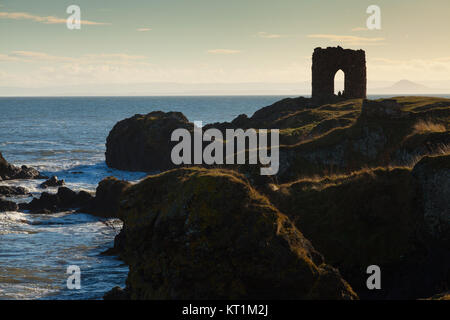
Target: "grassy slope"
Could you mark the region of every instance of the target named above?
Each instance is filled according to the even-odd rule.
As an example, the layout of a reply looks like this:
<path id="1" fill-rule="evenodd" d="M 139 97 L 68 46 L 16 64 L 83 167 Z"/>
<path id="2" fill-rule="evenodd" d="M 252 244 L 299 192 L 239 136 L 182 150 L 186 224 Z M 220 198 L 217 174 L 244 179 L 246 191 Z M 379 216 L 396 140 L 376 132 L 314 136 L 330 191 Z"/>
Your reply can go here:
<path id="1" fill-rule="evenodd" d="M 361 115 L 362 100 L 350 100 L 335 104 L 330 104 L 317 107 L 304 107 L 299 111 L 294 111 L 281 113 L 272 126 L 281 128 L 281 145 L 280 154 L 285 163 L 283 169 L 283 162 L 278 178 L 284 182 L 291 181 L 303 176 L 327 173 L 346 173 L 366 167 L 390 166 L 413 166 L 424 154 L 447 153 L 450 143 L 450 99 L 422 97 L 398 97 L 394 98 L 401 106 L 402 117 L 378 117 Z"/>

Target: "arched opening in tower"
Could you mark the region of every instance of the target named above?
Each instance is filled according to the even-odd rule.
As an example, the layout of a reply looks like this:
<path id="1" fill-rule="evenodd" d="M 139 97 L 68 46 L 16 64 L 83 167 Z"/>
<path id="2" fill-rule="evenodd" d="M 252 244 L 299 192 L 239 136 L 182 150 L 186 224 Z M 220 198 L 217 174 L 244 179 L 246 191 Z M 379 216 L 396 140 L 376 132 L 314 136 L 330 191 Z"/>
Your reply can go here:
<path id="1" fill-rule="evenodd" d="M 343 95 L 344 95 L 345 83 L 345 75 L 344 73 L 341 69 L 337 71 L 334 78 L 334 94 L 338 96 Z"/>

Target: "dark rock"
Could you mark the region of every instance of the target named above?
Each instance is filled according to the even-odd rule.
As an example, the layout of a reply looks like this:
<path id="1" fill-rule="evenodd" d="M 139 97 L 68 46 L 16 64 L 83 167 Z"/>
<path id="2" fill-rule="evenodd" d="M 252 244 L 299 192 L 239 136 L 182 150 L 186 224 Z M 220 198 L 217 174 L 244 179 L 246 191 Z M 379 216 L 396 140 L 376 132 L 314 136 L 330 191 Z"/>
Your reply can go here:
<path id="1" fill-rule="evenodd" d="M 3 157 L 0 152 L 0 180 L 27 179 L 42 179 L 47 177 L 42 176 L 36 169 L 24 165 L 20 167 L 20 168 L 8 163 Z"/>
<path id="2" fill-rule="evenodd" d="M 91 207 L 94 197 L 90 194 L 84 191 L 76 192 L 66 187 L 59 187 L 57 194 L 52 194 L 45 192 L 42 193 L 40 198 L 34 198 L 29 204 L 24 204 L 20 206 L 21 210 L 28 210 L 32 213 L 42 213 L 59 212 L 78 208 Z"/>
<path id="3" fill-rule="evenodd" d="M 59 197 L 55 194 L 51 194 L 46 192 L 43 192 L 40 198 L 34 198 L 31 202 L 26 205 L 22 205 L 21 208 L 28 210 L 32 213 L 42 213 L 57 212 L 58 210 Z"/>
<path id="4" fill-rule="evenodd" d="M 58 190 L 57 195 L 59 199 L 59 207 L 62 209 L 71 209 L 80 208 L 81 211 L 84 208 L 90 208 L 95 198 L 89 193 L 85 191 L 74 192 L 68 188 L 64 187 L 60 187 Z"/>
<path id="5" fill-rule="evenodd" d="M 431 235 L 433 239 L 450 243 L 450 154 L 444 156 L 424 157 L 416 164 L 412 172 L 417 179 L 421 189 L 421 204 L 423 208 L 424 218 L 427 232 Z"/>
<path id="6" fill-rule="evenodd" d="M 96 190 L 96 195 L 93 204 L 92 209 L 88 212 L 92 214 L 103 217 L 116 217 L 119 209 L 120 199 L 122 194 L 125 189 L 131 185 L 131 183 L 123 180 L 119 180 L 114 177 L 107 177 L 100 182 Z"/>
<path id="7" fill-rule="evenodd" d="M 9 201 L 2 198 L 0 198 L 0 212 L 14 211 L 18 211 L 19 207 L 18 206 L 15 202 Z"/>
<path id="8" fill-rule="evenodd" d="M 94 196 L 90 193 L 86 191 L 82 190 L 80 191 L 79 191 L 75 199 L 75 203 L 77 207 L 83 208 L 87 207 L 91 207 L 94 200 Z"/>
<path id="9" fill-rule="evenodd" d="M 117 286 L 115 287 L 104 295 L 103 298 L 105 300 L 127 300 L 130 298 L 128 292 Z"/>
<path id="10" fill-rule="evenodd" d="M 74 203 L 76 202 L 77 192 L 74 191 L 66 187 L 60 187 L 57 192 L 58 200 L 60 206 L 65 207 L 69 207 Z"/>
<path id="11" fill-rule="evenodd" d="M 241 114 L 231 122 L 236 128 L 245 128 L 247 127 L 249 123 L 249 119 L 247 115 L 245 114 Z"/>
<path id="12" fill-rule="evenodd" d="M 125 252 L 126 238 L 126 229 L 124 226 L 119 233 L 115 236 L 114 240 L 114 244 L 113 248 L 110 248 L 103 252 L 101 253 L 104 255 L 119 255 L 123 252 Z"/>
<path id="13" fill-rule="evenodd" d="M 135 171 L 152 172 L 169 169 L 175 167 L 171 160 L 171 151 L 173 147 L 178 142 L 171 142 L 171 134 L 175 129 L 182 128 L 193 130 L 193 126 L 183 114 L 179 112 L 167 112 L 156 111 L 145 115 L 136 115 L 132 117 L 121 121 L 116 124 L 107 137 L 105 158 L 106 157 L 106 164 L 110 167 L 122 170 Z"/>
<path id="14" fill-rule="evenodd" d="M 29 195 L 29 193 L 27 189 L 23 187 L 7 186 L 0 186 L 0 195 L 3 196 L 7 197 L 18 196 L 22 196 Z"/>
<path id="15" fill-rule="evenodd" d="M 287 217 L 280 212 L 246 182 L 244 177 L 231 171 L 192 168 L 172 170 L 159 175 L 149 177 L 141 182 L 126 189 L 123 196 L 119 216 L 123 221 L 126 235 L 120 257 L 131 266 L 126 285 L 131 299 L 350 299 L 358 298 L 349 285 L 342 278 L 337 270 L 325 264 L 323 258 L 294 226 Z"/>
<path id="16" fill-rule="evenodd" d="M 58 187 L 66 185 L 64 180 L 59 180 L 56 176 L 52 176 L 52 177 L 41 184 L 40 187 L 41 188 L 45 189 L 49 187 Z"/>
<path id="17" fill-rule="evenodd" d="M 381 101 L 373 101 L 365 99 L 362 104 L 361 115 L 362 118 L 380 118 L 387 119 L 391 118 L 395 119 L 396 118 L 400 118 L 408 114 L 402 111 L 402 105 L 397 102 L 396 100 L 392 99 L 385 99 Z"/>

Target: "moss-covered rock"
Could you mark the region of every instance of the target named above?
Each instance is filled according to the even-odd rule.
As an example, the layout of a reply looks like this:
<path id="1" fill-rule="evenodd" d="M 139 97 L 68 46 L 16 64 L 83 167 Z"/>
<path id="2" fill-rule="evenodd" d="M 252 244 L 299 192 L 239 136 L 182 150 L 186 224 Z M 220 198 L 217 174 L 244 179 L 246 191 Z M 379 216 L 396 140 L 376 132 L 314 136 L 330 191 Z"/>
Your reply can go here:
<path id="1" fill-rule="evenodd" d="M 304 179 L 291 183 L 278 186 L 276 191 L 270 197 L 274 204 L 282 211 L 289 215 L 301 230 L 327 258 L 331 264 L 339 266 L 367 266 L 373 263 L 380 264 L 386 264 L 394 262 L 414 249 L 414 238 L 417 226 L 421 220 L 421 214 L 415 203 L 416 187 L 408 169 L 401 169 L 391 170 L 379 169 L 374 171 L 369 170 L 363 171 L 346 176 L 312 179 Z"/>
<path id="2" fill-rule="evenodd" d="M 338 268 L 361 298 L 368 299 L 412 299 L 428 297 L 450 286 L 450 259 L 448 242 L 441 232 L 448 226 L 444 221 L 449 208 L 446 190 L 448 182 L 448 157 L 426 158 L 413 169 L 403 168 L 389 169 L 383 168 L 362 170 L 351 174 L 326 177 L 306 178 L 290 183 L 273 186 L 266 192 L 272 202 L 291 219 L 305 236 L 312 241 L 317 249 L 324 254 L 330 264 Z M 366 268 L 373 264 L 380 266 L 382 271 L 382 289 L 370 291 L 366 286 Z M 430 220 L 434 224 L 437 220 L 441 221 L 438 228 L 432 228 L 434 237 L 430 237 Z"/>
<path id="3" fill-rule="evenodd" d="M 119 216 L 124 222 L 124 243 L 121 256 L 130 266 L 126 289 L 132 299 L 254 299 L 258 298 L 285 299 L 355 299 L 356 295 L 335 269 L 325 264 L 323 258 L 297 228 L 264 197 L 252 188 L 241 175 L 232 171 L 192 168 L 172 170 L 159 175 L 149 177 L 126 190 L 123 196 Z"/>

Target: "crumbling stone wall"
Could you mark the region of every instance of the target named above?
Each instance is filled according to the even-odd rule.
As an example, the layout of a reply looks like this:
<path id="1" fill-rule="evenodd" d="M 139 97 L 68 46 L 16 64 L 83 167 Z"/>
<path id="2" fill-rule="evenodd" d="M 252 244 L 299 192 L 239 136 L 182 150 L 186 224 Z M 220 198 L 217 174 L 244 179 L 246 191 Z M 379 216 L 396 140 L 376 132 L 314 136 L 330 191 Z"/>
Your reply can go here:
<path id="1" fill-rule="evenodd" d="M 312 59 L 312 98 L 316 101 L 329 101 L 335 97 L 334 92 L 334 82 L 335 74 L 340 70 L 344 71 L 345 77 L 344 91 L 343 98 L 366 98 L 366 65 L 365 52 L 361 50 L 344 49 L 339 47 L 315 48 Z"/>

